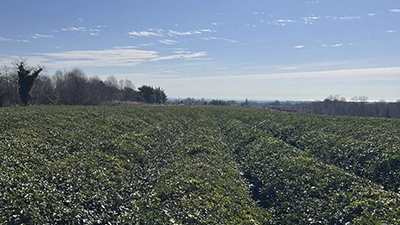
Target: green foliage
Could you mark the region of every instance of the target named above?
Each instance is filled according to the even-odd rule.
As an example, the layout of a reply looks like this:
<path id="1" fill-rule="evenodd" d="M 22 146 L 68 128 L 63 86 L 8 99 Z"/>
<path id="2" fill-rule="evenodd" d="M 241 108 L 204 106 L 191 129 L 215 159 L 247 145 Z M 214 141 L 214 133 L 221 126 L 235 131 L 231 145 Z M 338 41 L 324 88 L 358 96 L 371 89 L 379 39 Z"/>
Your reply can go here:
<path id="1" fill-rule="evenodd" d="M 221 100 L 213 100 L 209 102 L 209 105 L 214 105 L 225 106 L 229 106 L 229 103 L 225 101 Z"/>
<path id="2" fill-rule="evenodd" d="M 147 103 L 152 104 L 156 103 L 158 104 L 162 104 L 166 102 L 167 100 L 167 96 L 164 91 L 164 90 L 159 87 L 155 88 L 149 86 L 144 85 L 138 88 L 139 92 L 139 99 L 140 99 Z"/>
<path id="3" fill-rule="evenodd" d="M 399 135 L 400 121 L 394 120 L 325 117 L 272 113 L 268 111 L 252 109 L 215 107 L 141 106 L 70 107 L 60 106 L 45 107 L 3 108 L 0 112 L 0 224 L 232 224 L 400 224 L 399 170 Z"/>
<path id="4" fill-rule="evenodd" d="M 367 224 L 373 224 L 384 221 L 398 222 L 399 211 L 394 209 L 399 206 L 400 202 L 398 194 L 382 190 L 379 186 L 333 166 L 327 165 L 311 156 L 308 152 L 298 149 L 279 139 L 275 138 L 256 127 L 245 124 L 237 120 L 223 121 L 224 130 L 230 143 L 234 143 L 232 147 L 237 155 L 237 160 L 241 163 L 245 176 L 253 185 L 253 197 L 263 207 L 270 210 L 275 218 L 282 224 L 342 224 L 368 220 L 375 222 Z M 240 140 L 236 144 L 234 140 Z"/>

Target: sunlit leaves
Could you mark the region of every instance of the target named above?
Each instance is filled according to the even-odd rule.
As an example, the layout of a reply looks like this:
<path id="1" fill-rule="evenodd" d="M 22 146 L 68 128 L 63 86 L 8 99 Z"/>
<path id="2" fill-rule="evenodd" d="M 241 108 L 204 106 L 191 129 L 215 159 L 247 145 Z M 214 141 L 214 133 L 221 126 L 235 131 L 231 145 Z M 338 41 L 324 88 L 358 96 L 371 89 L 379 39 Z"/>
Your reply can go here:
<path id="1" fill-rule="evenodd" d="M 1 108 L 0 116 L 0 223 L 17 224 L 25 223 L 36 224 L 260 224 L 309 224 L 382 223 L 393 224 L 400 223 L 400 199 L 396 189 L 399 184 L 399 146 L 400 122 L 393 120 L 365 119 L 337 117 L 322 117 L 273 113 L 263 110 L 237 108 L 157 106 L 129 106 L 105 107 L 43 107 Z"/>

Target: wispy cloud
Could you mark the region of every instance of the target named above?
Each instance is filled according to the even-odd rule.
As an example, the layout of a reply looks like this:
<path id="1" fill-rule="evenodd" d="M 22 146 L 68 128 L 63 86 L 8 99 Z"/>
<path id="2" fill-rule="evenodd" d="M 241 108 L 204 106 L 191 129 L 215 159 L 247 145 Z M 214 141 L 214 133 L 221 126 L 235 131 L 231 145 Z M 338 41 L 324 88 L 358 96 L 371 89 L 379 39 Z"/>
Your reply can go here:
<path id="1" fill-rule="evenodd" d="M 212 30 L 208 29 L 202 29 L 186 31 L 169 30 L 157 29 L 147 29 L 149 30 L 141 31 L 132 31 L 127 34 L 131 37 L 144 37 L 157 36 L 161 37 L 168 36 L 182 36 L 199 35 L 205 33 L 209 33 L 213 32 Z"/>
<path id="2" fill-rule="evenodd" d="M 181 32 L 179 31 L 169 30 L 168 33 L 170 36 L 183 36 L 192 35 L 192 32 L 188 31 L 181 31 Z"/>
<path id="3" fill-rule="evenodd" d="M 391 9 L 390 12 L 396 13 L 400 13 L 400 9 Z"/>
<path id="4" fill-rule="evenodd" d="M 316 4 L 322 2 L 322 0 L 311 0 L 306 3 L 310 4 Z"/>
<path id="5" fill-rule="evenodd" d="M 389 30 L 386 32 L 391 33 L 396 33 L 396 31 L 394 30 Z"/>
<path id="6" fill-rule="evenodd" d="M 204 52 L 188 53 L 177 54 L 171 55 L 158 57 L 148 60 L 151 61 L 170 60 L 181 59 L 189 60 L 192 59 L 197 59 L 206 56 L 206 52 L 202 51 Z"/>
<path id="7" fill-rule="evenodd" d="M 298 67 L 283 67 L 279 69 L 283 70 L 297 70 L 300 68 Z"/>
<path id="8" fill-rule="evenodd" d="M 347 20 L 351 21 L 352 20 L 361 19 L 361 17 L 359 16 L 342 16 L 344 17 L 339 17 L 340 20 Z"/>
<path id="9" fill-rule="evenodd" d="M 169 39 L 165 39 L 163 40 L 159 40 L 159 42 L 163 44 L 172 45 L 178 43 L 178 41 L 173 40 Z"/>
<path id="10" fill-rule="evenodd" d="M 4 42 L 7 41 L 12 41 L 12 39 L 11 39 L 0 37 L 0 41 Z"/>
<path id="11" fill-rule="evenodd" d="M 282 26 L 286 26 L 287 24 L 296 23 L 296 21 L 295 20 L 285 19 L 277 19 L 279 20 L 274 20 L 270 22 L 267 23 L 269 24 Z"/>
<path id="12" fill-rule="evenodd" d="M 91 29 L 89 34 L 92 36 L 100 36 L 100 31 L 96 29 Z"/>
<path id="13" fill-rule="evenodd" d="M 168 35 L 171 36 L 184 36 L 195 35 L 199 35 L 203 33 L 209 33 L 213 32 L 209 29 L 200 29 L 198 30 L 186 31 L 182 31 L 168 30 Z"/>
<path id="14" fill-rule="evenodd" d="M 187 60 L 199 58 L 206 56 L 206 52 L 173 52 L 170 54 L 166 54 L 162 55 L 155 51 L 139 50 L 133 48 L 133 46 L 123 46 L 109 49 L 85 51 L 84 50 L 68 51 L 52 53 L 38 53 L 28 57 L 31 61 L 49 68 L 53 68 L 60 69 L 68 67 L 122 67 L 135 66 L 144 62 L 154 62 L 164 60 L 175 60 L 179 59 L 183 60 Z"/>
<path id="15" fill-rule="evenodd" d="M 141 37 L 158 36 L 163 36 L 162 34 L 150 31 L 132 31 L 127 34 L 131 37 Z"/>
<path id="16" fill-rule="evenodd" d="M 54 36 L 52 35 L 47 35 L 35 33 L 35 34 L 30 36 L 30 38 L 34 39 L 43 38 L 54 38 Z"/>
<path id="17" fill-rule="evenodd" d="M 302 17 L 303 22 L 306 24 L 312 24 L 316 21 L 320 19 L 322 17 L 312 15 L 307 17 Z"/>
<path id="18" fill-rule="evenodd" d="M 300 45 L 293 47 L 296 49 L 301 49 L 305 47 L 306 46 Z"/>
<path id="19" fill-rule="evenodd" d="M 104 31 L 103 28 L 104 28 L 108 27 L 104 25 L 98 25 L 91 28 L 79 26 L 80 27 L 75 27 L 71 26 L 71 27 L 62 28 L 61 30 L 67 32 L 79 32 L 83 34 L 88 34 L 92 36 L 100 36 L 100 33 Z M 57 32 L 59 31 L 55 31 L 53 32 Z"/>
<path id="20" fill-rule="evenodd" d="M 60 30 L 65 31 L 73 31 L 84 32 L 86 31 L 86 27 L 66 27 L 68 28 L 63 28 Z"/>
<path id="21" fill-rule="evenodd" d="M 26 43 L 30 43 L 30 41 L 25 39 L 13 39 L 0 37 L 0 42 L 17 42 Z"/>
<path id="22" fill-rule="evenodd" d="M 326 47 L 329 48 L 327 47 L 334 48 L 345 46 L 345 44 L 341 43 L 336 43 L 338 44 L 333 44 L 329 45 L 325 44 L 320 45 L 323 47 Z M 350 44 L 346 44 L 346 45 L 351 46 L 354 44 L 352 43 L 348 43 Z"/>
<path id="23" fill-rule="evenodd" d="M 209 40 L 207 41 L 212 40 L 220 40 L 229 42 L 233 43 L 237 43 L 239 41 L 235 40 L 226 38 L 218 37 L 206 37 L 201 39 L 205 40 Z"/>
<path id="24" fill-rule="evenodd" d="M 100 36 L 100 33 L 104 31 L 103 28 L 104 28 L 108 27 L 104 25 L 98 25 L 94 28 L 89 29 L 89 34 L 92 36 Z"/>
<path id="25" fill-rule="evenodd" d="M 19 39 L 15 39 L 12 41 L 26 43 L 30 43 L 30 41 L 29 40 Z"/>

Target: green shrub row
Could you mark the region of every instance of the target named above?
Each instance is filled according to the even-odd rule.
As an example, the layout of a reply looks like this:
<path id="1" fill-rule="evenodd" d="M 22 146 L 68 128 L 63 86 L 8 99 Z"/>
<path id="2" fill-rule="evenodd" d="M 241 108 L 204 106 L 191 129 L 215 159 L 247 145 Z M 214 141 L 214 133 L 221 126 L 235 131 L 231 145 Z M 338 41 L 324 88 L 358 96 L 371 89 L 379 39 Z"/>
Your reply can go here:
<path id="1" fill-rule="evenodd" d="M 400 224 L 400 200 L 395 188 L 398 188 L 399 136 L 399 122 L 394 120 L 363 119 L 339 117 L 324 117 L 274 113 L 263 110 L 237 108 L 162 106 L 133 106 L 71 107 L 45 107 L 1 108 L 0 114 L 0 224 L 7 224 L 347 224 Z"/>

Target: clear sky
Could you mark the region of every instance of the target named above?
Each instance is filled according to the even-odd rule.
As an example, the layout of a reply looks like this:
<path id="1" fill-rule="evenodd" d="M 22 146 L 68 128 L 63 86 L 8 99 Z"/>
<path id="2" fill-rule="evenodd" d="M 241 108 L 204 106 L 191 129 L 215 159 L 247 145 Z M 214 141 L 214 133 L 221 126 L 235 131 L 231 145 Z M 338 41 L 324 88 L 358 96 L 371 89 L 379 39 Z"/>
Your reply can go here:
<path id="1" fill-rule="evenodd" d="M 357 96 L 367 96 L 371 100 L 381 100 L 394 101 L 400 98 L 400 0 L 214 0 L 120 0 L 116 1 L 96 0 L 75 0 L 65 1 L 43 0 L 2 0 L 0 4 L 0 65 L 8 65 L 19 57 L 27 58 L 30 66 L 44 65 L 51 76 L 57 70 L 80 68 L 89 76 L 97 76 L 102 79 L 112 74 L 118 79 L 129 79 L 137 86 L 144 85 L 161 86 L 170 98 L 204 98 L 268 100 L 322 100 L 328 96 L 338 94 L 348 99 Z"/>

